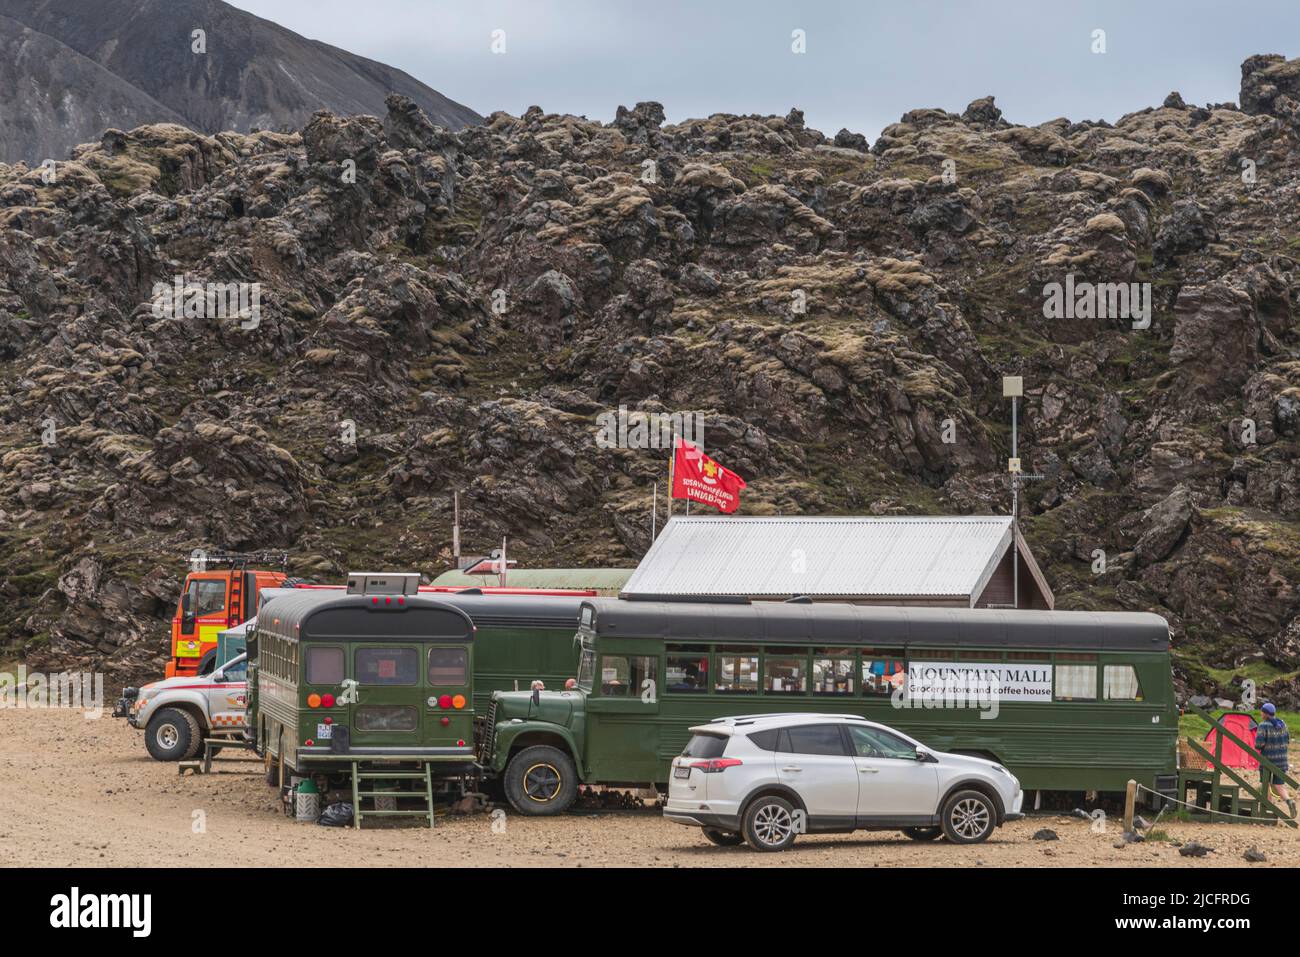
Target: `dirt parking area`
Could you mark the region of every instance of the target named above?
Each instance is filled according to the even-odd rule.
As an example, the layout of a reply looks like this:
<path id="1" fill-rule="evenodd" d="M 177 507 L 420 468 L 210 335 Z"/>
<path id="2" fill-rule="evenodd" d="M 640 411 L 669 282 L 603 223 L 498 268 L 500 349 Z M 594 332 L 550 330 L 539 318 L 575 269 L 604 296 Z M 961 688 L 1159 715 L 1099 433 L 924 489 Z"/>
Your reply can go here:
<path id="1" fill-rule="evenodd" d="M 1284 827 L 1159 821 L 1159 829 L 1178 842 L 1196 841 L 1215 850 L 1202 859 L 1182 857 L 1172 843 L 1150 842 L 1117 848 L 1119 825 L 1096 834 L 1086 821 L 1060 816 L 1035 816 L 1004 826 L 988 843 L 973 847 L 915 843 L 894 832 L 803 837 L 786 854 L 766 855 L 709 845 L 696 830 L 664 821 L 653 813 L 584 813 L 543 820 L 507 813 L 504 829 L 494 830 L 488 814 L 441 819 L 434 830 L 414 826 L 357 831 L 294 823 L 280 813 L 273 789 L 264 785 L 260 764 L 248 763 L 246 774 L 228 772 L 179 776 L 175 765 L 157 763 L 146 755 L 141 735 L 119 719 L 88 720 L 71 711 L 0 710 L 0 866 L 424 866 L 775 866 L 856 867 L 925 866 L 1187 866 L 1244 865 L 1242 855 L 1251 845 L 1267 855 L 1267 866 L 1300 866 L 1300 832 Z M 1042 827 L 1056 831 L 1059 841 L 1032 840 Z"/>

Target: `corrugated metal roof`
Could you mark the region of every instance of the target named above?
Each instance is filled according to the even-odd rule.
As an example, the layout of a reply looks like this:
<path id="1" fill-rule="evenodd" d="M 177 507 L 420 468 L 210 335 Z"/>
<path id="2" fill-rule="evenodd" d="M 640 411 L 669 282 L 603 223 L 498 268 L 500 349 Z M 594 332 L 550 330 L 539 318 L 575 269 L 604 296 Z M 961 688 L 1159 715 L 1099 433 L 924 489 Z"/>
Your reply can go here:
<path id="1" fill-rule="evenodd" d="M 623 589 L 624 596 L 724 595 L 761 596 L 803 595 L 894 598 L 911 597 L 971 599 L 985 583 L 1011 543 L 1011 520 L 1008 516 L 874 517 L 672 517 Z"/>

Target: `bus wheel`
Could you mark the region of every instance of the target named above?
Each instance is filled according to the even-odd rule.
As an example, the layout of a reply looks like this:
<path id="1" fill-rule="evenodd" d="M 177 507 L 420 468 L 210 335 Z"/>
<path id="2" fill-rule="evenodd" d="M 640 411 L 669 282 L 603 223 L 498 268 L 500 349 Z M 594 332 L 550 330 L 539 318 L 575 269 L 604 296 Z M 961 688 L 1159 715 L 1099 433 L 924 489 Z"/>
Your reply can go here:
<path id="1" fill-rule="evenodd" d="M 903 829 L 903 833 L 910 838 L 917 841 L 931 841 L 936 839 L 942 835 L 943 831 L 942 827 L 938 826 L 932 826 L 928 827 L 911 827 Z"/>
<path id="2" fill-rule="evenodd" d="M 745 839 L 741 834 L 737 833 L 722 831 L 711 828 L 703 828 L 702 832 L 705 838 L 710 842 L 718 846 L 727 847 L 731 847 L 738 846 L 744 843 Z"/>
<path id="3" fill-rule="evenodd" d="M 576 797 L 578 783 L 576 768 L 570 757 L 559 749 L 548 746 L 532 746 L 522 750 L 510 760 L 505 773 L 505 791 L 510 804 L 521 814 L 536 816 L 557 814 L 569 809 Z"/>
<path id="4" fill-rule="evenodd" d="M 981 792 L 973 790 L 962 790 L 953 795 L 945 802 L 942 813 L 942 828 L 947 841 L 957 844 L 972 844 L 982 842 L 990 836 L 996 825 L 996 810 L 991 800 Z"/>
<path id="5" fill-rule="evenodd" d="M 154 759 L 161 761 L 174 761 L 187 760 L 195 755 L 202 742 L 197 722 L 188 712 L 174 708 L 163 708 L 147 723 L 145 741 L 147 750 Z"/>

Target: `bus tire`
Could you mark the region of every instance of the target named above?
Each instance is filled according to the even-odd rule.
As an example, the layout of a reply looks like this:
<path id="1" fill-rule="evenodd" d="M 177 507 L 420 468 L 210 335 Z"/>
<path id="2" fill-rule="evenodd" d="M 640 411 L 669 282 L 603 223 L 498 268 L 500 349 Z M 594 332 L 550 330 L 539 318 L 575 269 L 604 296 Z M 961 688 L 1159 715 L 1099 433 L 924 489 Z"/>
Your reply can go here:
<path id="1" fill-rule="evenodd" d="M 911 839 L 922 842 L 932 841 L 943 835 L 943 828 L 939 826 L 933 826 L 931 827 L 913 827 L 905 828 L 901 831 Z"/>
<path id="2" fill-rule="evenodd" d="M 198 724 L 194 717 L 186 711 L 176 708 L 164 708 L 151 718 L 146 727 L 145 743 L 150 756 L 159 761 L 179 761 L 191 759 L 201 747 L 202 741 Z"/>
<path id="3" fill-rule="evenodd" d="M 944 803 L 941 815 L 943 834 L 948 841 L 955 844 L 973 844 L 982 842 L 990 836 L 997 825 L 997 809 L 991 799 L 980 791 L 965 789 L 952 794 Z"/>
<path id="4" fill-rule="evenodd" d="M 555 747 L 539 745 L 525 748 L 511 758 L 504 776 L 505 793 L 510 803 L 521 815 L 544 816 L 562 813 L 572 805 L 577 795 L 578 783 L 576 767 L 569 755 Z"/>
<path id="5" fill-rule="evenodd" d="M 723 847 L 736 847 L 746 842 L 744 836 L 738 833 L 718 830 L 713 828 L 702 828 L 702 834 L 712 844 Z"/>

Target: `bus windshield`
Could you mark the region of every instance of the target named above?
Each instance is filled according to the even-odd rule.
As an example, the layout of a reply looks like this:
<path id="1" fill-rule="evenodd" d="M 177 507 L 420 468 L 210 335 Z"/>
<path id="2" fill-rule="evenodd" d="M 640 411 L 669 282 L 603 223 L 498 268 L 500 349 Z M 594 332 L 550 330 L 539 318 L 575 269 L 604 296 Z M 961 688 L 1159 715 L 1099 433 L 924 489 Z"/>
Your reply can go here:
<path id="1" fill-rule="evenodd" d="M 582 649 L 577 680 L 578 687 L 589 694 L 592 690 L 596 665 L 596 657 L 593 647 L 585 640 L 582 644 Z"/>

